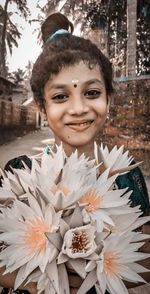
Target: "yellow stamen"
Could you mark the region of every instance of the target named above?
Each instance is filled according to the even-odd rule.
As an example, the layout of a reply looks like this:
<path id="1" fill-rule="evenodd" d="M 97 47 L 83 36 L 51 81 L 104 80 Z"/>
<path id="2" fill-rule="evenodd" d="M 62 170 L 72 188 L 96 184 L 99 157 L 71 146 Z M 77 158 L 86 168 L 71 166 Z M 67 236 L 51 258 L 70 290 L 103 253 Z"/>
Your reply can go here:
<path id="1" fill-rule="evenodd" d="M 100 208 L 102 203 L 102 201 L 101 197 L 98 196 L 96 192 L 97 191 L 89 191 L 81 197 L 79 201 L 79 203 L 84 204 L 84 203 L 86 204 L 87 202 L 87 206 L 85 207 L 86 211 L 91 212 L 92 212 Z"/>
<path id="2" fill-rule="evenodd" d="M 27 224 L 26 230 L 25 241 L 26 246 L 33 251 L 41 251 L 45 250 L 47 241 L 47 237 L 45 236 L 45 232 L 48 232 L 49 228 L 48 224 L 46 224 L 43 220 L 39 219 L 36 219 L 31 222 Z"/>
<path id="3" fill-rule="evenodd" d="M 104 253 L 104 270 L 106 274 L 111 275 L 114 273 L 118 273 L 120 268 L 123 266 L 119 264 L 118 265 L 118 260 L 120 256 L 116 253 L 109 251 L 108 251 Z"/>

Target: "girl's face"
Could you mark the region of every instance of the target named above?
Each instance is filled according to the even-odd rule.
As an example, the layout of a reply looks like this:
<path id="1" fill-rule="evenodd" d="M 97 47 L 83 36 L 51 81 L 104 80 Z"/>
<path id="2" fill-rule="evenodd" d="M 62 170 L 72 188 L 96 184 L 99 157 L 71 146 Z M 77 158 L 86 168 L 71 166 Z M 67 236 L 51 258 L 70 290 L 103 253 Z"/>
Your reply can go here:
<path id="1" fill-rule="evenodd" d="M 64 148 L 70 148 L 70 150 L 86 148 L 90 148 L 92 146 L 96 136 L 98 134 L 104 123 L 108 112 L 108 104 L 104 82 L 98 66 L 91 69 L 81 61 L 79 64 L 62 69 L 59 73 L 48 80 L 44 88 L 45 108 L 48 124 L 54 133 L 56 145 L 57 144 L 63 143 Z"/>

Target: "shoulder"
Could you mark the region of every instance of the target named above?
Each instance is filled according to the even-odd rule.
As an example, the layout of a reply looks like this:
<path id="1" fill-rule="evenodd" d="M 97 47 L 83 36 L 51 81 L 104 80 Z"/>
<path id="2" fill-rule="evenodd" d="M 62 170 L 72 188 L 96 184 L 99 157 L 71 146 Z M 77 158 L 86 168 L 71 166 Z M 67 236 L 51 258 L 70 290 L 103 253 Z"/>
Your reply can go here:
<path id="1" fill-rule="evenodd" d="M 132 193 L 130 197 L 133 204 L 134 205 L 141 205 L 141 209 L 145 215 L 149 213 L 150 204 L 149 206 L 149 199 L 148 192 L 145 181 L 144 176 L 140 168 L 138 167 L 137 167 L 135 168 L 126 174 L 118 176 L 116 182 L 120 190 L 121 189 L 127 187 L 129 187 L 129 190 L 132 190 Z"/>
<path id="2" fill-rule="evenodd" d="M 10 170 L 11 172 L 11 168 L 22 169 L 24 167 L 24 163 L 31 169 L 32 162 L 30 158 L 29 157 L 25 155 L 21 155 L 21 156 L 14 158 L 8 161 L 7 164 L 6 164 L 4 169 L 7 171 Z"/>
<path id="3" fill-rule="evenodd" d="M 24 162 L 31 170 L 32 163 L 31 159 L 27 156 L 26 155 L 22 155 L 18 157 L 12 159 L 7 162 L 4 168 L 4 170 L 9 171 L 13 172 L 12 171 L 12 168 L 19 169 L 25 168 L 24 167 Z M 0 176 L 0 186 L 2 186 L 2 176 Z"/>

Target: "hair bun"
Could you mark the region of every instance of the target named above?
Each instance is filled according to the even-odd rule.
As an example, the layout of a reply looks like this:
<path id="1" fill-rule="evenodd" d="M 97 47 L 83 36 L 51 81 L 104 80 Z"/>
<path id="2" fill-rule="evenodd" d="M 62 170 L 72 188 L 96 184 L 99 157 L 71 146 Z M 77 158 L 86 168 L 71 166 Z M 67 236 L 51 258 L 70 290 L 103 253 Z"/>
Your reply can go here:
<path id="1" fill-rule="evenodd" d="M 56 31 L 60 29 L 64 29 L 69 31 L 70 30 L 72 34 L 74 28 L 72 23 L 67 19 L 67 17 L 60 13 L 55 13 L 50 15 L 49 15 L 44 22 L 41 27 L 42 37 L 43 42 L 45 43 L 47 41 L 48 37 L 55 33 Z"/>

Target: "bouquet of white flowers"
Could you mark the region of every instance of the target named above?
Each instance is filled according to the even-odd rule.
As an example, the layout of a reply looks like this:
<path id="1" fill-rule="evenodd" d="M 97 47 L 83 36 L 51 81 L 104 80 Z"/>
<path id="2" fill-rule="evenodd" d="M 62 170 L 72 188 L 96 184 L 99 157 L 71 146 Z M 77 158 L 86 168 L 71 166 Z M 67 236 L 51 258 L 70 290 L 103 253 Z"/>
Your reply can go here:
<path id="1" fill-rule="evenodd" d="M 148 236 L 134 230 L 148 221 L 150 217 L 139 217 L 142 213 L 139 207 L 131 207 L 129 198 L 132 191 L 128 192 L 128 189 L 118 189 L 114 184 L 118 175 L 127 172 L 136 165 L 131 165 L 132 157 L 128 157 L 128 152 L 123 153 L 123 147 L 114 147 L 110 153 L 106 147 L 95 145 L 95 160 L 90 160 L 83 155 L 78 156 L 77 150 L 68 158 L 60 145 L 54 153 L 51 149 L 49 154 L 43 154 L 40 160 L 33 159 L 31 171 L 24 163 L 24 170 L 13 169 L 13 174 L 9 172 L 3 172 L 3 185 L 0 189 L 1 212 L 0 217 L 0 240 L 3 244 L 3 248 L 0 253 L 0 267 L 6 266 L 4 274 L 18 270 L 15 282 L 15 290 L 24 282 L 37 282 L 38 293 L 69 294 L 68 269 L 72 269 L 84 280 L 77 294 L 84 294 L 94 285 L 98 293 L 103 293 L 107 290 L 111 293 L 128 293 L 122 280 L 137 282 L 144 282 L 142 277 L 138 274 L 147 270 L 135 262 L 147 258 L 148 254 L 137 252 L 143 244 L 143 240 L 148 238 Z"/>

